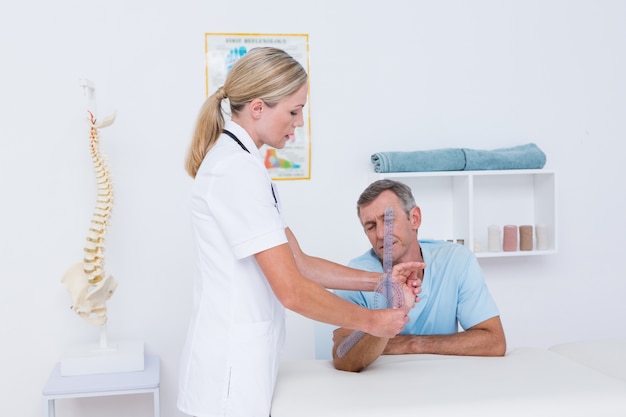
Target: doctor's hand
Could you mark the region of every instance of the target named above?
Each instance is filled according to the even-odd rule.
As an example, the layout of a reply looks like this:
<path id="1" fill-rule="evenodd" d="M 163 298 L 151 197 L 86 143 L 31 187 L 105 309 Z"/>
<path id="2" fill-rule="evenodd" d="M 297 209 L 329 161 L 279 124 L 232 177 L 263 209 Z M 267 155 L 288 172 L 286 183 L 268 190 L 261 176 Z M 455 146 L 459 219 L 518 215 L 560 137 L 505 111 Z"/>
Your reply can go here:
<path id="1" fill-rule="evenodd" d="M 403 263 L 399 263 L 393 266 L 392 273 L 392 280 L 397 283 L 401 284 L 405 293 L 406 303 L 412 307 L 414 303 L 419 301 L 418 295 L 421 291 L 422 280 L 418 276 L 418 271 L 422 270 L 426 268 L 426 264 L 422 262 L 405 262 Z M 410 292 L 407 298 L 407 291 L 412 291 L 415 297 L 410 297 Z M 409 300 L 413 298 L 411 302 Z"/>
<path id="2" fill-rule="evenodd" d="M 369 329 L 364 329 L 366 332 L 374 336 L 386 338 L 390 338 L 394 337 L 403 330 L 405 325 L 409 321 L 408 312 L 410 308 L 406 305 L 401 307 L 392 309 L 380 309 L 368 310 L 372 317 L 370 323 L 371 325 Z"/>

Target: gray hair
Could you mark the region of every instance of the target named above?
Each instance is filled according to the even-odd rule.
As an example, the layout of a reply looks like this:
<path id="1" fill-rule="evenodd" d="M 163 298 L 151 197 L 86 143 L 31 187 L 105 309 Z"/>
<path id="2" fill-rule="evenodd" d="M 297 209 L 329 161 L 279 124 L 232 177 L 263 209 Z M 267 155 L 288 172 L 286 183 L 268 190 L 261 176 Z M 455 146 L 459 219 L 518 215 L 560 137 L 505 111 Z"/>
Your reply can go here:
<path id="1" fill-rule="evenodd" d="M 360 215 L 360 209 L 374 201 L 382 193 L 388 190 L 394 193 L 400 200 L 407 216 L 408 216 L 412 208 L 416 206 L 415 200 L 410 187 L 403 183 L 388 179 L 382 179 L 371 183 L 361 194 L 357 202 L 357 215 Z"/>

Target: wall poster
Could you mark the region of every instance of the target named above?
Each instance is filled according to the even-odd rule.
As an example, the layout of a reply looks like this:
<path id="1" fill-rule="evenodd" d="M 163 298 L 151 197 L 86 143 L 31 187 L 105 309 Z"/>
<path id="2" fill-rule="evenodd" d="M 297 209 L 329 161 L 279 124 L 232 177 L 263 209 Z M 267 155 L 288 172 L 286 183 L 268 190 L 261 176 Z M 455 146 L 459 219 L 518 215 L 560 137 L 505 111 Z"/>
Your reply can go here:
<path id="1" fill-rule="evenodd" d="M 308 34 L 252 34 L 230 33 L 205 33 L 206 93 L 207 97 L 224 84 L 227 73 L 234 63 L 252 48 L 262 46 L 270 46 L 282 49 L 291 55 L 300 63 L 310 76 L 309 65 Z M 295 140 L 288 142 L 283 149 L 275 149 L 264 145 L 260 150 L 261 154 L 265 156 L 264 161 L 272 179 L 281 180 L 310 179 L 311 148 L 310 133 L 310 109 L 308 102 L 304 109 L 304 126 L 297 128 L 295 132 Z"/>

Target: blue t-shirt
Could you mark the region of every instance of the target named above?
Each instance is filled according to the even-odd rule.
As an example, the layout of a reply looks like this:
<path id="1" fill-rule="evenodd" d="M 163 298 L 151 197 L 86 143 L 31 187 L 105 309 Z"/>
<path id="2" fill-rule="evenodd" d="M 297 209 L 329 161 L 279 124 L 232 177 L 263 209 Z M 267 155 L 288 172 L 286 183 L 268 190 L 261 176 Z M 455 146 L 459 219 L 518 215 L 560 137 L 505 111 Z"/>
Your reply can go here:
<path id="1" fill-rule="evenodd" d="M 463 245 L 442 241 L 420 240 L 423 258 L 426 265 L 419 302 L 409 312 L 410 320 L 400 334 L 436 335 L 457 333 L 459 324 L 464 330 L 488 319 L 499 315 L 498 309 L 487 288 L 483 273 L 476 258 L 470 250 Z M 351 267 L 368 271 L 383 272 L 381 261 L 371 248 L 369 251 L 348 263 Z M 372 292 L 336 290 L 337 295 L 356 304 L 374 309 L 374 298 Z"/>

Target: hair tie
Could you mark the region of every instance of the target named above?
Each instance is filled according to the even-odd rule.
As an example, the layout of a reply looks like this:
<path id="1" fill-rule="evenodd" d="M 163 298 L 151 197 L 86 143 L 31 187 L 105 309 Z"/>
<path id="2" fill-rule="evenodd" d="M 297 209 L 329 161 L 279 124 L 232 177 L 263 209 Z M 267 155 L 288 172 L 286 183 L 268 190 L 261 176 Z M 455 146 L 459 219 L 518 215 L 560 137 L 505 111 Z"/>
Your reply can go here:
<path id="1" fill-rule="evenodd" d="M 217 98 L 221 101 L 227 98 L 227 94 L 226 94 L 223 86 L 220 86 L 215 93 Z"/>

